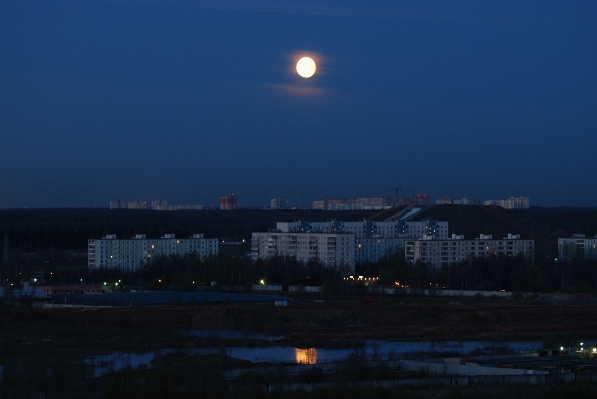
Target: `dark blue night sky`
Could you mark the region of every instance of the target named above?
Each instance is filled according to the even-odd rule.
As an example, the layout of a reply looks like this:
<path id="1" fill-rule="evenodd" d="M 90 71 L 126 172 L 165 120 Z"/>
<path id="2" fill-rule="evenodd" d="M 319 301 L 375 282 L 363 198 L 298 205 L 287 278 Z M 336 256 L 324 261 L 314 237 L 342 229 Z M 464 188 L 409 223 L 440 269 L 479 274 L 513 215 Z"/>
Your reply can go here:
<path id="1" fill-rule="evenodd" d="M 322 197 L 395 196 L 388 188 L 403 186 L 402 196 L 423 192 L 435 198 L 442 196 L 502 199 L 513 196 L 529 196 L 532 205 L 597 206 L 597 1 L 154 1 L 0 1 L 0 6 L 0 208 L 108 206 L 109 200 L 163 199 L 172 204 L 209 204 L 228 192 L 238 195 L 240 206 L 268 206 L 270 197 L 288 198 L 295 206 Z M 299 78 L 293 68 L 298 55 L 311 54 L 319 66 L 312 79 Z"/>

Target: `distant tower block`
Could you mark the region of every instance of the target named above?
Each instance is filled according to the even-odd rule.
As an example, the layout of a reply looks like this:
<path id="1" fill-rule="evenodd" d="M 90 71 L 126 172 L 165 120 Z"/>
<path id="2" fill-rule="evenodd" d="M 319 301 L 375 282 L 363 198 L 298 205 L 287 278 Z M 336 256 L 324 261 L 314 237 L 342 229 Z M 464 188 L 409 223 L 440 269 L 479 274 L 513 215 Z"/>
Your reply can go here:
<path id="1" fill-rule="evenodd" d="M 284 209 L 288 207 L 288 202 L 286 199 L 278 198 L 274 198 L 272 199 L 271 200 L 271 208 L 274 209 Z"/>
<path id="2" fill-rule="evenodd" d="M 237 197 L 233 194 L 228 194 L 228 195 L 220 197 L 220 209 L 223 210 L 232 210 L 237 208 Z"/>

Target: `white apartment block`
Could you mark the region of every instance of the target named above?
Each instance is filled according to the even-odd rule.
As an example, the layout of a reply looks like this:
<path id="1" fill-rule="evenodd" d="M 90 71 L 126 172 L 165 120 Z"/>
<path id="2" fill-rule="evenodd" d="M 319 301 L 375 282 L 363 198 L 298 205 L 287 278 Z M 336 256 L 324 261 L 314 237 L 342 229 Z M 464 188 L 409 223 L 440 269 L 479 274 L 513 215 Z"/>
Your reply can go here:
<path id="1" fill-rule="evenodd" d="M 195 234 L 187 239 L 177 239 L 174 234 L 167 234 L 160 239 L 147 239 L 145 234 L 140 234 L 131 239 L 117 239 L 116 235 L 108 235 L 100 239 L 94 239 L 88 240 L 88 266 L 90 271 L 101 268 L 117 268 L 127 272 L 135 271 L 156 256 L 183 255 L 195 252 L 200 260 L 218 254 L 218 238 L 204 238 L 202 234 Z"/>
<path id="2" fill-rule="evenodd" d="M 560 260 L 566 261 L 575 256 L 592 257 L 597 259 L 597 235 L 592 238 L 586 238 L 584 234 L 576 234 L 571 238 L 558 238 L 558 256 Z"/>
<path id="3" fill-rule="evenodd" d="M 464 197 L 460 199 L 453 198 L 449 197 L 441 197 L 436 200 L 436 205 L 446 204 L 463 205 L 479 205 L 480 203 L 479 199 L 475 197 Z"/>
<path id="4" fill-rule="evenodd" d="M 500 206 L 506 209 L 528 209 L 530 205 L 529 198 L 523 197 L 511 197 L 506 200 L 488 200 L 484 202 L 484 205 L 489 205 Z"/>
<path id="5" fill-rule="evenodd" d="M 428 239 L 418 240 L 407 240 L 405 243 L 405 258 L 408 264 L 413 265 L 419 261 L 433 268 L 439 269 L 465 260 L 469 257 L 488 257 L 492 255 L 516 256 L 520 253 L 533 260 L 534 252 L 534 240 L 521 240 L 519 235 L 508 234 L 508 236 L 500 240 L 494 240 L 491 235 L 482 235 L 474 240 L 464 240 L 462 236 L 453 235 L 451 239 L 435 240 Z"/>
<path id="6" fill-rule="evenodd" d="M 351 198 L 347 200 L 343 198 L 330 198 L 315 200 L 312 203 L 312 209 L 331 210 L 347 210 L 376 209 L 385 209 L 391 206 L 387 204 L 386 198 L 378 197 L 360 197 L 356 198 Z"/>
<path id="7" fill-rule="evenodd" d="M 288 202 L 286 199 L 278 198 L 274 198 L 272 199 L 271 200 L 271 208 L 274 209 L 284 209 L 288 208 Z"/>
<path id="8" fill-rule="evenodd" d="M 404 245 L 407 238 L 356 238 L 355 264 L 361 264 L 369 262 L 376 263 L 389 254 L 396 252 L 404 253 Z"/>
<path id="9" fill-rule="evenodd" d="M 327 267 L 337 267 L 344 276 L 354 274 L 355 268 L 355 234 L 321 233 L 273 232 L 252 232 L 251 253 L 251 259 L 264 259 L 275 256 L 291 256 L 302 262 L 317 261 Z"/>
<path id="10" fill-rule="evenodd" d="M 115 201 L 110 201 L 110 209 L 127 209 L 127 203 L 124 201 L 119 200 Z"/>
<path id="11" fill-rule="evenodd" d="M 355 234 L 356 239 L 363 238 L 396 238 L 401 237 L 420 238 L 424 236 L 432 236 L 437 239 L 444 239 L 448 238 L 448 221 L 442 221 L 429 220 L 419 221 L 406 221 L 402 220 L 386 222 L 378 222 L 365 220 L 357 222 L 332 221 L 322 222 L 297 221 L 295 222 L 277 222 L 277 230 L 281 232 L 324 233 L 346 233 Z"/>
<path id="12" fill-rule="evenodd" d="M 167 201 L 163 200 L 155 200 L 151 201 L 151 208 L 154 210 L 168 210 L 168 206 Z"/>
<path id="13" fill-rule="evenodd" d="M 136 200 L 132 200 L 128 201 L 128 209 L 148 209 L 150 208 L 150 204 L 148 201 Z"/>

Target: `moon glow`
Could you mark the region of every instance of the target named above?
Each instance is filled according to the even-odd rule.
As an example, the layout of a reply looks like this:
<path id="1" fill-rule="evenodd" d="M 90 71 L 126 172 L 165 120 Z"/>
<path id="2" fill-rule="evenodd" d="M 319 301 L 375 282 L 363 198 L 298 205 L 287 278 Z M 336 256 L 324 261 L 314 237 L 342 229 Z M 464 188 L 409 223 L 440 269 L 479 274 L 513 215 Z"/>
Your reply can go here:
<path id="1" fill-rule="evenodd" d="M 297 72 L 301 77 L 305 78 L 309 78 L 314 75 L 316 69 L 316 65 L 313 59 L 309 57 L 303 57 L 297 62 L 296 67 Z"/>

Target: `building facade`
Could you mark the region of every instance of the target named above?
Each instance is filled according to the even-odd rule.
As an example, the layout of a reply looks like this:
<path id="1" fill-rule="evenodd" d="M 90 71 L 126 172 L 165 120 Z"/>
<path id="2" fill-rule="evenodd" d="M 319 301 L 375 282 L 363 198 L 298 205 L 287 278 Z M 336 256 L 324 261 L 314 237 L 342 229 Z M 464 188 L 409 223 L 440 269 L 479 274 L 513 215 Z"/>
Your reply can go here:
<path id="1" fill-rule="evenodd" d="M 151 201 L 151 208 L 154 210 L 168 210 L 168 206 L 167 201 L 163 200 L 155 200 Z"/>
<path id="2" fill-rule="evenodd" d="M 448 239 L 448 222 L 432 220 L 414 221 L 396 220 L 398 221 L 380 222 L 366 220 L 354 222 L 333 221 L 319 222 L 300 221 L 290 222 L 277 222 L 277 230 L 281 232 L 324 233 L 346 233 L 355 234 L 355 238 L 397 238 L 402 237 L 419 238 L 425 236 L 431 236 L 437 239 Z"/>
<path id="3" fill-rule="evenodd" d="M 480 201 L 478 198 L 474 197 L 464 197 L 460 199 L 457 199 L 449 197 L 441 197 L 436 200 L 436 205 L 446 204 L 463 205 L 480 205 Z"/>
<path id="4" fill-rule="evenodd" d="M 286 199 L 278 198 L 274 198 L 272 199 L 271 200 L 271 208 L 274 209 L 284 209 L 288 208 L 288 202 Z"/>
<path id="5" fill-rule="evenodd" d="M 586 238 L 584 234 L 576 234 L 570 238 L 558 238 L 558 258 L 563 261 L 567 261 L 574 257 L 586 257 L 597 258 L 597 235 L 592 238 Z"/>
<path id="6" fill-rule="evenodd" d="M 117 200 L 115 201 L 110 201 L 110 209 L 127 209 L 127 204 L 125 201 Z"/>
<path id="7" fill-rule="evenodd" d="M 148 201 L 140 200 L 132 200 L 128 201 L 128 209 L 148 209 L 150 208 L 150 204 Z"/>
<path id="8" fill-rule="evenodd" d="M 237 209 L 237 197 L 233 194 L 228 194 L 228 195 L 220 197 L 220 209 L 223 210 L 232 210 Z"/>
<path id="9" fill-rule="evenodd" d="M 534 240 L 521 240 L 519 235 L 508 234 L 508 236 L 500 240 L 494 240 L 491 235 L 482 235 L 474 240 L 464 240 L 462 236 L 453 235 L 450 239 L 433 240 L 429 237 L 419 240 L 407 240 L 405 243 L 405 258 L 408 264 L 413 265 L 418 261 L 437 269 L 451 265 L 465 260 L 469 257 L 488 257 L 492 255 L 516 256 L 521 253 L 532 260 L 534 256 Z"/>
<path id="10" fill-rule="evenodd" d="M 355 264 L 374 263 L 393 253 L 399 253 L 403 255 L 406 238 L 387 238 L 356 238 L 355 245 L 356 245 L 355 252 Z"/>
<path id="11" fill-rule="evenodd" d="M 251 253 L 251 259 L 264 259 L 275 256 L 283 256 L 296 257 L 297 260 L 305 262 L 314 261 L 319 262 L 327 267 L 336 267 L 345 275 L 354 274 L 355 266 L 355 234 L 331 233 L 265 232 L 252 232 Z"/>
<path id="12" fill-rule="evenodd" d="M 182 255 L 195 252 L 200 260 L 218 254 L 218 238 L 204 238 L 202 234 L 195 234 L 187 239 L 177 239 L 174 234 L 168 234 L 159 239 L 147 239 L 145 234 L 140 234 L 131 239 L 117 239 L 116 235 L 108 235 L 100 239 L 94 239 L 88 240 L 88 266 L 90 271 L 102 268 L 117 268 L 127 272 L 133 272 L 141 267 L 152 258 L 157 256 Z"/>
<path id="13" fill-rule="evenodd" d="M 506 209 L 528 209 L 530 205 L 530 201 L 529 198 L 523 197 L 511 197 L 506 200 L 488 200 L 484 202 L 484 205 L 489 205 L 498 206 L 502 207 Z"/>

